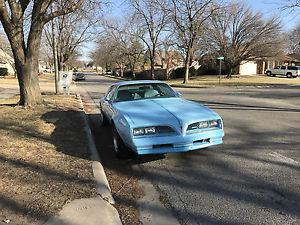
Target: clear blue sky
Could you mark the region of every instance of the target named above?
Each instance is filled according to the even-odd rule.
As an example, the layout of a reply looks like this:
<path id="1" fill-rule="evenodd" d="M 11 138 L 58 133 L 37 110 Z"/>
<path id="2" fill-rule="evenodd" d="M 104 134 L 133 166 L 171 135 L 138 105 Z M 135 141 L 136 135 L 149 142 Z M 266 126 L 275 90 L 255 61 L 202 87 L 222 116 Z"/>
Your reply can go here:
<path id="1" fill-rule="evenodd" d="M 237 2 L 241 1 L 243 2 L 250 7 L 255 11 L 259 11 L 263 13 L 264 14 L 266 18 L 274 16 L 279 16 L 282 20 L 283 26 L 285 31 L 286 31 L 292 28 L 298 24 L 300 24 L 300 17 L 299 15 L 298 17 L 296 12 L 292 13 L 288 11 L 283 11 L 278 8 L 280 8 L 280 4 L 284 4 L 285 0 L 234 0 Z M 120 18 L 125 11 L 128 10 L 128 6 L 124 2 L 124 0 L 114 0 L 111 5 L 112 7 L 111 11 L 107 13 L 113 17 L 118 17 Z M 228 0 L 222 0 L 224 1 L 231 2 Z"/>

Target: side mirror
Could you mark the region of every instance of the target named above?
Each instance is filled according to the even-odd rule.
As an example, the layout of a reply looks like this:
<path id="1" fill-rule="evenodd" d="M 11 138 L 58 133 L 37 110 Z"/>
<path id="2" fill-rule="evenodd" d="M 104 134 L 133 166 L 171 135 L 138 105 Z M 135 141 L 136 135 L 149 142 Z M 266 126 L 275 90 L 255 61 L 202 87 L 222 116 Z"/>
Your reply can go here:
<path id="1" fill-rule="evenodd" d="M 180 98 L 182 97 L 182 94 L 180 92 L 176 92 L 176 96 Z"/>
<path id="2" fill-rule="evenodd" d="M 104 99 L 105 101 L 109 103 L 113 102 L 110 100 L 112 99 L 105 98 Z"/>

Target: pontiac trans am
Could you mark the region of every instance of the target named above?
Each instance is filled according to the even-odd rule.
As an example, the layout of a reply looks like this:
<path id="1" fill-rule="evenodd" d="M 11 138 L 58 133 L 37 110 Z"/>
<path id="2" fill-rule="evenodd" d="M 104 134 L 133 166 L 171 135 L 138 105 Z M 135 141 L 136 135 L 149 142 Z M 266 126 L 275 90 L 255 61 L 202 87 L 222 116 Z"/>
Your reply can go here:
<path id="1" fill-rule="evenodd" d="M 158 154 L 174 152 L 182 152 L 204 148 L 210 146 L 221 144 L 224 134 L 222 118 L 215 112 L 207 107 L 197 103 L 183 99 L 180 94 L 174 91 L 170 86 L 163 82 L 159 81 L 147 81 L 129 81 L 119 82 L 112 85 L 104 96 L 100 99 L 100 107 L 104 125 L 112 125 L 113 145 L 114 149 L 118 157 L 127 157 L 133 151 L 139 155 L 148 154 Z"/>

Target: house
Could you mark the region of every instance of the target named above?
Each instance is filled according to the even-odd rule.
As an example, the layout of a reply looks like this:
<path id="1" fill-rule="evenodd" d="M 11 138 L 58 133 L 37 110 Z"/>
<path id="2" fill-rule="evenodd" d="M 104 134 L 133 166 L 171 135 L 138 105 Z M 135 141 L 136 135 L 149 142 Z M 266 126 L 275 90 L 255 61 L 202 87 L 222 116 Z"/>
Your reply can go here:
<path id="1" fill-rule="evenodd" d="M 239 74 L 242 75 L 254 75 L 258 73 L 258 65 L 257 61 L 242 61 L 239 67 Z"/>
<path id="2" fill-rule="evenodd" d="M 299 66 L 300 64 L 300 55 L 298 54 L 289 54 L 285 55 L 282 55 L 277 57 L 271 58 L 260 59 L 251 61 L 244 61 L 240 64 L 239 69 L 239 74 L 242 75 L 247 75 L 264 74 L 265 70 L 269 68 L 273 68 L 279 65 L 286 65 Z"/>
<path id="3" fill-rule="evenodd" d="M 14 63 L 14 59 L 9 55 L 1 49 L 0 50 L 0 68 L 6 68 L 8 70 L 8 74 L 11 75 L 15 75 Z"/>
<path id="4" fill-rule="evenodd" d="M 184 66 L 184 62 L 183 58 L 178 51 L 173 50 L 169 51 L 164 50 L 160 50 L 156 52 L 155 57 L 155 66 L 157 66 L 161 68 L 166 69 L 168 70 L 173 68 L 176 67 Z"/>

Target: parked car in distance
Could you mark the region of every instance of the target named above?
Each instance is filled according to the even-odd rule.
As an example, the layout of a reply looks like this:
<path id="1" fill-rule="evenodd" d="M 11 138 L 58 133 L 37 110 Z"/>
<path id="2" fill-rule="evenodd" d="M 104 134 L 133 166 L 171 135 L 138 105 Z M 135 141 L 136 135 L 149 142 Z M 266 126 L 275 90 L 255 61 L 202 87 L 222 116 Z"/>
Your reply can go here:
<path id="1" fill-rule="evenodd" d="M 299 74 L 300 76 L 300 68 L 296 66 L 278 66 L 274 68 L 270 68 L 265 71 L 265 74 L 268 76 L 274 76 L 278 75 L 285 76 L 289 78 L 296 78 Z"/>
<path id="2" fill-rule="evenodd" d="M 78 72 L 74 72 L 73 75 L 72 79 L 75 81 L 86 80 L 85 75 L 84 73 Z"/>
<path id="3" fill-rule="evenodd" d="M 150 154 L 158 154 L 176 152 L 184 152 L 204 148 L 210 146 L 221 144 L 224 134 L 222 118 L 215 112 L 207 107 L 197 103 L 183 99 L 180 94 L 174 91 L 170 86 L 163 82 L 159 81 L 144 81 L 126 81 L 113 84 L 108 90 L 106 94 L 100 99 L 100 107 L 103 118 L 103 125 L 112 125 L 113 135 L 113 146 L 117 156 L 126 158 L 132 151 L 139 155 Z"/>
<path id="4" fill-rule="evenodd" d="M 45 73 L 52 73 L 54 71 L 50 68 L 43 68 L 42 72 L 43 71 Z"/>
<path id="5" fill-rule="evenodd" d="M 107 71 L 106 69 L 106 74 L 108 75 L 112 75 L 113 74 L 112 70 L 108 69 Z"/>

